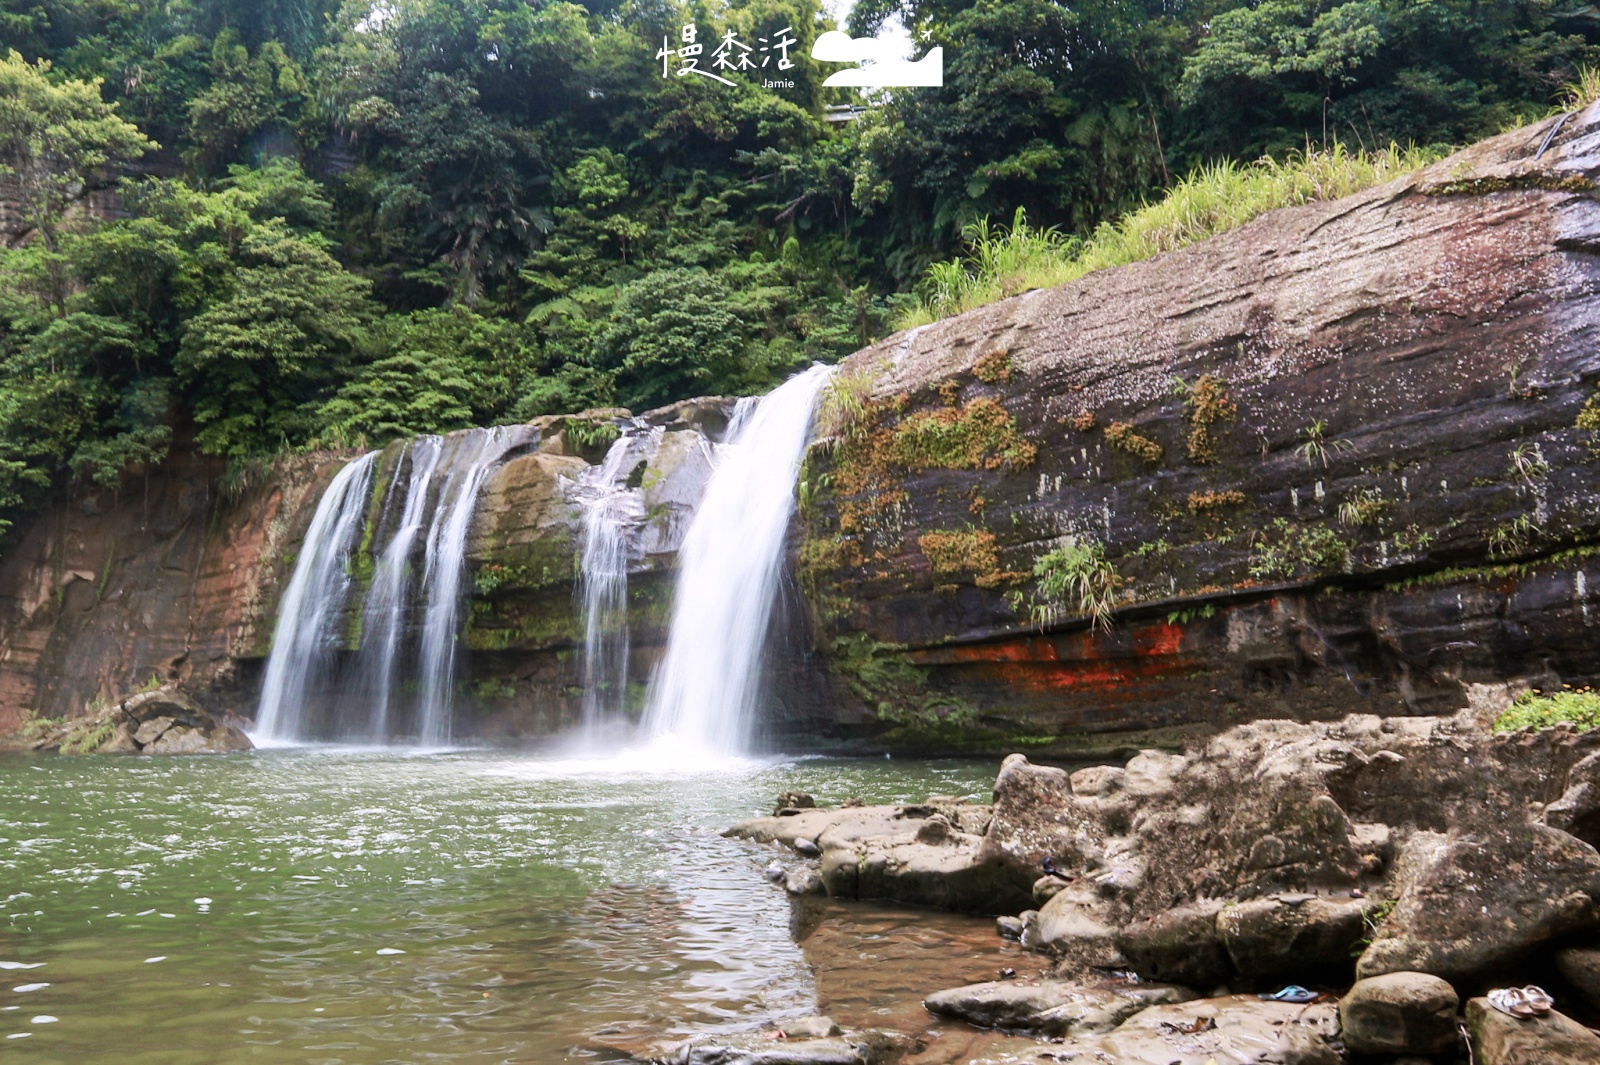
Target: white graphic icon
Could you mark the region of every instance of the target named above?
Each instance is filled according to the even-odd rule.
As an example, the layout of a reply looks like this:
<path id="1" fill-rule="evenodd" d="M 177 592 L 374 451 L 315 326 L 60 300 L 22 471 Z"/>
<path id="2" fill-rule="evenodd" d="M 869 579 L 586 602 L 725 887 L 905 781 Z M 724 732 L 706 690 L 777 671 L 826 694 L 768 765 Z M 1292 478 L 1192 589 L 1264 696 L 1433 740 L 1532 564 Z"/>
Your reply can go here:
<path id="1" fill-rule="evenodd" d="M 828 31 L 816 38 L 810 57 L 821 62 L 871 64 L 835 72 L 824 81 L 824 86 L 871 88 L 896 87 L 938 87 L 943 85 L 943 55 L 941 47 L 934 47 L 920 60 L 914 62 L 892 54 L 897 46 L 893 43 L 869 37 L 853 38 L 841 31 Z"/>

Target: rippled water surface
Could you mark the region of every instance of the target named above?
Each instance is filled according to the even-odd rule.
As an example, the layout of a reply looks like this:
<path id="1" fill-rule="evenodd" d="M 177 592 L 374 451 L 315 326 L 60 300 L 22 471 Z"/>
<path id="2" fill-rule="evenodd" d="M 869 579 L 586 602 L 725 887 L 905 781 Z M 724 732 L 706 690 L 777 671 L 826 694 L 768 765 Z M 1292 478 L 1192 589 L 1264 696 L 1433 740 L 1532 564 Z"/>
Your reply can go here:
<path id="1" fill-rule="evenodd" d="M 485 751 L 411 756 L 384 752 L 277 750 L 213 758 L 0 758 L 0 1052 L 13 1061 L 142 1063 L 287 1062 L 345 1065 L 387 1062 L 496 1063 L 619 1059 L 708 1028 L 756 1026 L 774 1016 L 808 1014 L 818 1006 L 818 979 L 792 932 L 835 944 L 828 962 L 815 965 L 825 984 L 872 930 L 797 928 L 787 900 L 759 876 L 770 854 L 716 834 L 734 820 L 762 812 L 780 790 L 808 790 L 822 802 L 919 800 L 931 792 L 985 796 L 996 771 L 991 764 L 772 760 L 707 774 L 674 773 L 667 757 L 584 764 Z"/>

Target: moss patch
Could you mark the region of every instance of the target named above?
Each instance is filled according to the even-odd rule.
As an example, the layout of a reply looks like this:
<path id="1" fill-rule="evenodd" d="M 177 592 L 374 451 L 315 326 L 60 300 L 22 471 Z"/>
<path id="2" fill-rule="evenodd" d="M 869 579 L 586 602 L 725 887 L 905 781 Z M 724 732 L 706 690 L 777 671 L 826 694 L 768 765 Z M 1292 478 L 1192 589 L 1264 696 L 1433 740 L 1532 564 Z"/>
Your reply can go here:
<path id="1" fill-rule="evenodd" d="M 1187 507 L 1191 514 L 1209 514 L 1231 507 L 1244 505 L 1248 500 L 1243 492 L 1238 490 L 1226 490 L 1222 491 L 1207 491 L 1190 493 L 1187 499 Z"/>
<path id="2" fill-rule="evenodd" d="M 1190 459 L 1197 464 L 1208 464 L 1216 461 L 1218 441 L 1216 427 L 1218 423 L 1233 420 L 1237 414 L 1237 405 L 1215 378 L 1208 374 L 1202 376 L 1196 384 L 1186 390 L 1184 402 L 1184 416 L 1188 425 L 1187 446 Z"/>
<path id="3" fill-rule="evenodd" d="M 1131 424 L 1114 420 L 1107 428 L 1105 434 L 1107 442 L 1113 447 L 1132 455 L 1146 462 L 1157 463 L 1161 460 L 1163 452 L 1160 444 L 1135 432 Z"/>
<path id="4" fill-rule="evenodd" d="M 974 364 L 973 373 L 981 381 L 991 386 L 1011 382 L 1013 375 L 1013 367 L 1009 352 L 1005 349 L 996 349 L 979 358 Z"/>

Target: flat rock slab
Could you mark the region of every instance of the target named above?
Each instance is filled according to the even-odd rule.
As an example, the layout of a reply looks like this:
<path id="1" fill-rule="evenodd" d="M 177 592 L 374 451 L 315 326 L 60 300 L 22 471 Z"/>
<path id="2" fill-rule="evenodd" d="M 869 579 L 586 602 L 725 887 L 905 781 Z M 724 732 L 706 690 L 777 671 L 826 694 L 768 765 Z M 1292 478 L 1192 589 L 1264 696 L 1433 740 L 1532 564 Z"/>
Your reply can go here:
<path id="1" fill-rule="evenodd" d="M 1520 1020 L 1495 1010 L 1485 998 L 1474 998 L 1467 1003 L 1466 1016 L 1476 1065 L 1593 1065 L 1600 1060 L 1600 1038 L 1579 1023 L 1558 1012 L 1553 1012 L 1546 1017 Z"/>
<path id="2" fill-rule="evenodd" d="M 1058 980 L 1046 980 L 1035 983 L 1011 981 L 981 983 L 937 992 L 924 1001 L 927 1008 L 938 1015 L 959 1019 L 981 1027 L 1023 1031 L 1048 1036 L 1092 1035 L 1111 1031 L 1126 1019 L 1152 1006 L 1185 1002 L 1196 997 L 1184 988 L 1160 984 L 1105 984 L 1089 986 Z"/>
<path id="3" fill-rule="evenodd" d="M 1335 1007 L 1325 1004 L 1302 1006 L 1263 1001 L 1253 996 L 1231 996 L 1158 1006 L 1140 1012 L 1108 1034 L 1053 1043 L 1011 1041 L 990 1048 L 968 1065 L 1201 1065 L 1341 1065 L 1343 1058 L 1329 1044 L 1337 1029 Z"/>
<path id="4" fill-rule="evenodd" d="M 756 1035 L 701 1040 L 682 1045 L 657 1060 L 662 1065 L 873 1065 L 884 1060 L 890 1044 L 889 1040 L 870 1034 L 860 1036 L 802 1039 L 777 1039 Z"/>

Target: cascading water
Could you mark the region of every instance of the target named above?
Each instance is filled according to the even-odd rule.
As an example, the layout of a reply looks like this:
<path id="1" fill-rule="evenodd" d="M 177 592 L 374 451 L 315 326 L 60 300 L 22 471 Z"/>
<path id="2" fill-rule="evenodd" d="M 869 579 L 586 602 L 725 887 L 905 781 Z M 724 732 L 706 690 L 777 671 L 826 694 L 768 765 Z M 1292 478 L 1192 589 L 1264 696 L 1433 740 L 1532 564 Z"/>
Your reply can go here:
<path id="1" fill-rule="evenodd" d="M 334 641 L 334 623 L 340 615 L 351 586 L 347 564 L 363 528 L 376 453 L 370 453 L 350 462 L 334 476 L 319 502 L 280 606 L 257 715 L 256 742 L 290 741 L 301 737 L 307 694 L 319 672 L 326 670 Z"/>
<path id="2" fill-rule="evenodd" d="M 362 623 L 363 644 L 346 694 L 350 706 L 366 705 L 361 720 L 346 720 L 342 730 L 345 739 L 381 742 L 389 735 L 395 663 L 412 591 L 413 555 L 419 536 L 425 530 L 424 519 L 432 483 L 443 452 L 443 438 L 425 435 L 408 444 L 390 484 L 390 499 L 402 482 L 401 469 L 408 470 L 402 514 L 374 568 L 373 580 L 367 594 Z"/>
<path id="3" fill-rule="evenodd" d="M 458 620 L 467 535 L 480 488 L 493 468 L 513 446 L 528 439 L 532 430 L 512 425 L 458 435 L 459 448 L 448 464 L 428 538 L 423 582 L 426 602 L 422 631 L 419 721 L 421 742 L 424 747 L 439 747 L 450 743 L 454 673 L 458 654 Z"/>
<path id="4" fill-rule="evenodd" d="M 758 670 L 781 575 L 784 544 L 795 500 L 795 485 L 817 398 L 833 371 L 819 365 L 794 376 L 766 397 L 741 403 L 718 457 L 718 464 L 679 551 L 674 603 L 666 653 L 653 679 L 644 730 L 655 740 L 667 739 L 710 755 L 737 753 L 746 746 L 759 688 Z"/>
<path id="5" fill-rule="evenodd" d="M 505 427 L 418 438 L 408 445 L 396 463 L 372 537 L 387 531 L 388 538 L 371 567 L 372 579 L 361 608 L 360 642 L 353 655 L 339 636 L 357 583 L 351 576 L 362 552 L 378 452 L 359 457 L 339 472 L 320 501 L 282 603 L 263 686 L 256 736 L 264 741 L 291 742 L 320 738 L 385 742 L 402 735 L 431 748 L 448 745 L 459 644 L 458 630 L 467 537 L 480 488 L 508 451 L 532 437 L 527 427 Z M 392 530 L 387 529 L 390 511 L 403 486 L 401 513 Z M 335 672 L 344 675 L 338 696 L 327 706 Z M 421 626 L 407 626 L 420 607 Z"/>
<path id="6" fill-rule="evenodd" d="M 582 474 L 573 490 L 581 509 L 584 536 L 579 588 L 585 627 L 583 674 L 582 727 L 592 738 L 600 727 L 621 721 L 625 705 L 628 673 L 629 639 L 627 606 L 628 567 L 633 551 L 633 533 L 646 517 L 641 491 L 628 485 L 629 477 L 640 461 L 648 459 L 660 442 L 662 429 L 624 434 L 611 445 L 602 464 Z M 635 421 L 634 430 L 643 428 L 642 421 Z"/>

